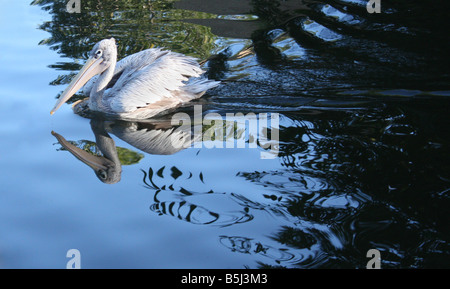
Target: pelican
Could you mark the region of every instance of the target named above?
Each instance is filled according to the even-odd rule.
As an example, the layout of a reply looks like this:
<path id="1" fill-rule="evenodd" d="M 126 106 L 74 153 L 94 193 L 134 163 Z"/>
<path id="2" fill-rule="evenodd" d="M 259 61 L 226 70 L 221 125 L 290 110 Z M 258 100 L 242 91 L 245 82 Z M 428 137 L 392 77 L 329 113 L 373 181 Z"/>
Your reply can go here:
<path id="1" fill-rule="evenodd" d="M 198 140 L 199 136 L 191 137 L 190 127 L 177 127 L 171 124 L 171 119 L 167 118 L 154 119 L 143 122 L 144 121 L 107 120 L 96 118 L 90 120 L 91 129 L 95 137 L 95 143 L 101 154 L 94 155 L 68 141 L 61 135 L 53 131 L 51 133 L 58 141 L 63 148 L 64 148 L 79 160 L 90 167 L 95 173 L 99 180 L 107 184 L 115 184 L 121 180 L 122 166 L 117 148 L 113 139 L 110 135 L 111 133 L 120 139 L 143 152 L 152 155 L 171 155 L 189 147 L 193 142 Z"/>
<path id="2" fill-rule="evenodd" d="M 90 97 L 74 104 L 74 112 L 79 113 L 86 110 L 94 112 L 100 112 L 121 119 L 146 119 L 184 103 L 200 97 L 209 89 L 217 86 L 220 82 L 210 80 L 202 76 L 204 72 L 194 58 L 159 48 L 148 49 L 129 56 L 117 62 L 117 53 L 116 42 L 114 38 L 102 40 L 94 46 L 86 63 L 62 94 L 51 112 L 52 115 L 58 109 L 83 87 L 83 93 Z"/>

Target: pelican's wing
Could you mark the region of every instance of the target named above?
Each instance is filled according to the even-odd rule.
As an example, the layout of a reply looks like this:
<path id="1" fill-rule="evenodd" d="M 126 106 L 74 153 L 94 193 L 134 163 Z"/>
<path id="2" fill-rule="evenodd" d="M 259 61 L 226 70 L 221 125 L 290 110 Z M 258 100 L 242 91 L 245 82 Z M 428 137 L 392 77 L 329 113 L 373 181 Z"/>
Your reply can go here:
<path id="1" fill-rule="evenodd" d="M 193 139 L 191 132 L 190 127 L 173 127 L 170 123 L 166 124 L 166 128 L 158 128 L 151 124 L 132 122 L 113 122 L 108 125 L 108 131 L 112 133 L 119 138 L 136 148 L 147 153 L 157 155 L 170 155 L 189 147 L 192 143 Z"/>
<path id="2" fill-rule="evenodd" d="M 105 95 L 105 100 L 113 111 L 117 113 L 124 113 L 133 111 L 165 99 L 175 98 L 181 95 L 176 91 L 182 91 L 186 81 L 191 77 L 198 77 L 204 72 L 194 58 L 185 56 L 181 54 L 176 53 L 159 49 L 148 49 L 123 59 L 118 65 L 115 74 L 121 73 L 120 77 L 111 89 L 108 90 Z"/>

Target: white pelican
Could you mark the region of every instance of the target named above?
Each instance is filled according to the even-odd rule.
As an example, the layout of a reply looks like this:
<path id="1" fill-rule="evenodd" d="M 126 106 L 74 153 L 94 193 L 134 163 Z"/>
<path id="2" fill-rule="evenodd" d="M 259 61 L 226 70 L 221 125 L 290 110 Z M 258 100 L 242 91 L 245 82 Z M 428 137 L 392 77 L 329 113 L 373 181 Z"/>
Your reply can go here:
<path id="1" fill-rule="evenodd" d="M 194 58 L 177 53 L 156 48 L 145 50 L 129 56 L 117 62 L 117 51 L 115 38 L 99 41 L 90 53 L 90 57 L 79 73 L 71 82 L 60 97 L 50 114 L 52 114 L 73 96 L 79 90 L 84 86 L 83 92 L 90 98 L 77 103 L 74 107 L 75 112 L 79 112 L 87 108 L 91 111 L 96 111 L 122 119 L 146 119 L 190 100 L 200 97 L 209 89 L 217 86 L 220 82 L 209 80 L 201 77 L 204 72 Z M 88 83 L 86 83 L 96 75 L 100 75 Z"/>

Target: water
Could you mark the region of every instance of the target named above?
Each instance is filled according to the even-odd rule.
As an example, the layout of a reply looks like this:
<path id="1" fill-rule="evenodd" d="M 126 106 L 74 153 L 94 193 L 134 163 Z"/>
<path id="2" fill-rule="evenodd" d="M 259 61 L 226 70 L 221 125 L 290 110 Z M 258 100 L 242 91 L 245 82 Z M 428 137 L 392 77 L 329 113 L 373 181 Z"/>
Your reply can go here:
<path id="1" fill-rule="evenodd" d="M 450 259 L 448 210 L 450 197 L 449 152 L 449 75 L 447 3 L 435 2 L 382 0 L 382 14 L 368 14 L 362 1 L 138 1 L 114 2 L 82 1 L 81 13 L 67 14 L 65 1 L 37 0 L 30 4 L 25 1 L 2 2 L 0 74 L 0 162 L 2 166 L 0 204 L 0 268 L 66 268 L 68 249 L 79 249 L 82 268 L 365 268 L 368 261 L 366 254 L 371 248 L 381 251 L 381 268 L 448 268 Z M 208 92 L 202 100 L 145 123 L 131 123 L 80 117 L 65 104 L 53 117 L 49 113 L 58 96 L 81 66 L 93 44 L 106 37 L 116 37 L 120 58 L 146 48 L 160 46 L 204 60 L 210 78 L 221 80 L 222 86 Z M 117 156 L 110 185 L 69 151 L 82 148 L 98 156 Z M 181 111 L 193 125 L 184 129 L 170 126 L 171 116 Z M 178 133 L 189 148 L 176 150 L 168 145 L 167 138 Z M 251 132 L 238 113 L 257 121 L 257 130 Z M 196 135 L 199 121 L 213 119 L 221 125 L 204 125 Z M 144 142 L 136 141 L 136 133 L 146 137 Z M 221 134 L 219 127 L 237 135 Z M 279 143 L 271 142 L 278 133 Z"/>

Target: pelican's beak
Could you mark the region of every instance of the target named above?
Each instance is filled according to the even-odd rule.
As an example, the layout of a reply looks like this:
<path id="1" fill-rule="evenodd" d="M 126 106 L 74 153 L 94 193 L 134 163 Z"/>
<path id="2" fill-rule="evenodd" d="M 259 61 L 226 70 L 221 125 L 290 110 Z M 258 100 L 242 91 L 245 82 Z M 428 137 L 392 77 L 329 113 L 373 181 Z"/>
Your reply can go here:
<path id="1" fill-rule="evenodd" d="M 56 132 L 52 131 L 52 135 L 57 139 L 59 143 L 73 155 L 78 159 L 90 167 L 97 172 L 100 170 L 105 171 L 108 169 L 108 166 L 114 166 L 113 162 L 103 157 L 95 156 L 88 152 L 75 146 L 69 142 L 63 137 Z"/>
<path id="2" fill-rule="evenodd" d="M 103 72 L 102 66 L 100 65 L 103 61 L 103 58 L 96 59 L 92 57 L 88 59 L 88 60 L 81 70 L 65 90 L 60 97 L 55 106 L 50 112 L 51 116 L 56 110 L 60 108 L 60 106 L 66 102 L 81 88 L 86 84 L 86 82 L 94 76 Z"/>

